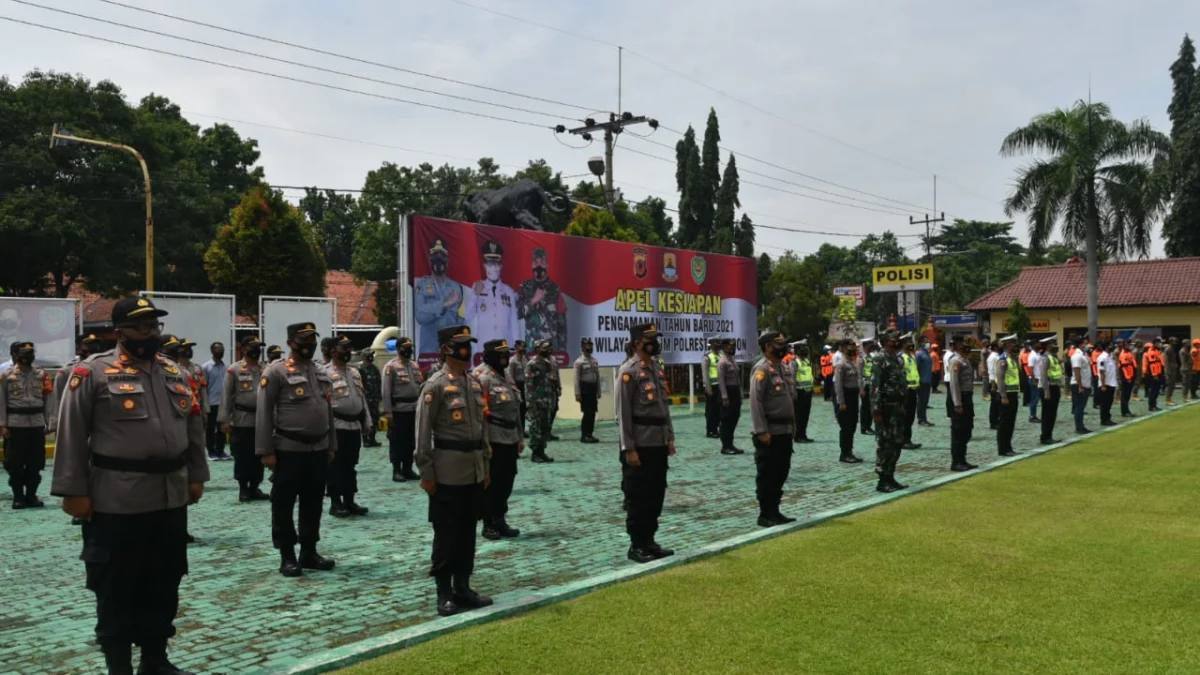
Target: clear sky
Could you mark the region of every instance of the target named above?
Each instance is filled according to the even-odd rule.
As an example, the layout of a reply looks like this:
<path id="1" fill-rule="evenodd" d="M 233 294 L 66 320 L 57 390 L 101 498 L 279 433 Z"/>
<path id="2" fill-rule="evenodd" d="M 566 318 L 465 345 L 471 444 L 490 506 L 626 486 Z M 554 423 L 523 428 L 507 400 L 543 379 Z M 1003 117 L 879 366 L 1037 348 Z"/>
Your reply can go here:
<path id="1" fill-rule="evenodd" d="M 629 199 L 658 194 L 675 206 L 673 149 L 677 130 L 703 126 L 710 105 L 718 110 L 724 146 L 739 154 L 742 205 L 758 223 L 819 233 L 759 229 L 760 252 L 813 252 L 825 241 L 847 246 L 871 231 L 915 235 L 907 217 L 932 212 L 934 173 L 938 178 L 937 208 L 950 218 L 1005 219 L 1000 204 L 1022 160 L 998 157 L 1003 135 L 1038 114 L 1088 96 L 1108 103 L 1122 120 L 1145 117 L 1165 132 L 1170 89 L 1168 70 L 1185 32 L 1200 33 L 1200 2 L 1153 0 L 1132 3 L 1109 0 L 977 2 L 896 0 L 850 3 L 827 0 L 653 0 L 594 3 L 534 0 L 327 0 L 120 0 L 128 4 L 403 68 L 555 101 L 531 100 L 285 47 L 132 10 L 97 0 L 33 0 L 29 2 L 385 81 L 522 108 L 510 110 L 264 60 L 0 0 L 0 15 L 379 95 L 506 117 L 532 126 L 465 115 L 259 75 L 0 21 L 3 73 L 14 79 L 37 67 L 115 81 L 133 101 L 152 91 L 176 101 L 194 123 L 211 124 L 214 116 L 364 141 L 333 140 L 234 122 L 240 132 L 259 140 L 268 181 L 277 184 L 359 189 L 367 172 L 384 162 L 465 164 L 487 155 L 511 170 L 542 157 L 565 175 L 587 174 L 586 159 L 603 153 L 601 142 L 583 150 L 565 147 L 548 127 L 617 108 L 617 43 L 625 47 L 621 108 L 657 118 L 664 127 L 648 139 L 621 136 L 615 162 L 617 183 Z"/>

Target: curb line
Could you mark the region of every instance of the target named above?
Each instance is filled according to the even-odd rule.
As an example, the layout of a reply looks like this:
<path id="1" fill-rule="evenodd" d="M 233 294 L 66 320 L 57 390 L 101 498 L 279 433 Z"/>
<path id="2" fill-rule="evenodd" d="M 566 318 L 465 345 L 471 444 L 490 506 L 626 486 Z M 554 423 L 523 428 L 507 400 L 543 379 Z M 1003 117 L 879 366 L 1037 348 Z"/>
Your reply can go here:
<path id="1" fill-rule="evenodd" d="M 886 503 L 1026 460 L 1195 405 L 1200 402 L 1192 401 L 1097 430 L 1086 436 L 1073 437 L 1058 443 L 1024 451 L 1016 457 L 1000 458 L 971 472 L 951 473 L 891 494 L 881 494 L 816 514 L 788 525 L 753 531 L 706 545 L 695 550 L 651 563 L 621 568 L 565 584 L 536 591 L 512 591 L 498 595 L 492 607 L 445 618 L 435 619 L 268 668 L 251 671 L 248 675 L 317 675 L 338 670 L 469 627 L 519 615 L 537 608 L 583 596 L 623 581 L 639 578 L 667 569 L 701 560 L 755 543 L 816 526 L 837 518 L 851 515 Z"/>

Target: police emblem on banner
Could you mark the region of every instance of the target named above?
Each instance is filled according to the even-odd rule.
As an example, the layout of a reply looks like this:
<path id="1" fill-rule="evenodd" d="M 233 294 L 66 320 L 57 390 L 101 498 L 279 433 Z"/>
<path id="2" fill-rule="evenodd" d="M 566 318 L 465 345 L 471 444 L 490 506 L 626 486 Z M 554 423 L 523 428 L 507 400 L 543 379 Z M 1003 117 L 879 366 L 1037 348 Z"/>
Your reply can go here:
<path id="1" fill-rule="evenodd" d="M 706 277 L 707 267 L 706 260 L 700 256 L 694 256 L 691 261 L 691 275 L 696 284 L 702 284 Z"/>
<path id="2" fill-rule="evenodd" d="M 662 277 L 664 281 L 672 283 L 678 280 L 677 268 L 677 257 L 675 253 L 664 253 L 663 262 L 663 270 Z"/>
<path id="3" fill-rule="evenodd" d="M 644 279 L 648 273 L 648 252 L 646 248 L 636 247 L 633 250 L 633 273 L 636 279 Z"/>

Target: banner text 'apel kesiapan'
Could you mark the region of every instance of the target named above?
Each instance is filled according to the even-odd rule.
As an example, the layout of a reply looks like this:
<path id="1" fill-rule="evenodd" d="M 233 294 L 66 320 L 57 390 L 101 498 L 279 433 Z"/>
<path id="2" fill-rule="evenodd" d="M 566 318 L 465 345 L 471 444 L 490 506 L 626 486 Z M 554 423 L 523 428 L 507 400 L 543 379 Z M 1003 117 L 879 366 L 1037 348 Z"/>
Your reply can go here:
<path id="1" fill-rule="evenodd" d="M 707 348 L 707 339 L 717 335 L 735 338 L 740 361 L 756 354 L 756 264 L 753 259 L 473 224 L 413 215 L 409 219 L 415 340 L 418 353 L 426 358 L 437 354 L 437 329 L 465 322 L 482 344 L 490 339 L 525 340 L 530 350 L 537 339 L 551 339 L 560 365 L 579 355 L 581 338 L 591 338 L 599 364 L 613 366 L 623 362 L 630 325 L 653 321 L 661 334 L 662 356 L 669 364 L 697 363 Z"/>

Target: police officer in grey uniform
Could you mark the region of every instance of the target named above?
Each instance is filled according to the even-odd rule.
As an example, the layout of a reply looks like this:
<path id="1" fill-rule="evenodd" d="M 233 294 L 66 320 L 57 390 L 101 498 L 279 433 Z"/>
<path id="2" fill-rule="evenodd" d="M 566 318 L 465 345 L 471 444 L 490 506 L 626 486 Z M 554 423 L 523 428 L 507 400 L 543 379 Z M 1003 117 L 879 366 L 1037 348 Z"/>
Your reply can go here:
<path id="1" fill-rule="evenodd" d="M 742 403 L 742 394 L 741 371 L 734 358 L 736 351 L 736 342 L 731 338 L 720 339 L 722 354 L 718 364 L 718 388 L 721 410 L 719 432 L 722 443 L 721 454 L 726 455 L 744 454 L 744 450 L 738 449 L 734 443 L 735 432 L 740 418 Z"/>
<path id="2" fill-rule="evenodd" d="M 282 348 L 277 345 L 272 345 L 268 347 L 266 352 L 267 356 L 267 363 L 269 364 L 282 359 Z"/>
<path id="3" fill-rule="evenodd" d="M 520 536 L 520 531 L 507 524 L 508 502 L 518 470 L 518 458 L 524 447 L 524 434 L 519 425 L 520 392 L 507 374 L 510 356 L 509 344 L 506 340 L 498 339 L 485 342 L 483 361 L 473 372 L 482 385 L 487 406 L 486 419 L 491 450 L 490 467 L 490 483 L 486 489 L 483 536 L 490 540 Z"/>
<path id="4" fill-rule="evenodd" d="M 489 426 L 485 421 L 485 401 L 482 383 L 467 369 L 471 361 L 473 337 L 468 326 L 460 325 L 439 329 L 438 336 L 441 352 L 446 357 L 444 366 L 432 374 L 422 387 L 417 409 L 417 465 L 420 472 L 422 489 L 429 495 L 429 518 L 434 530 L 430 576 L 436 578 L 438 610 L 440 616 L 453 615 L 462 610 L 492 605 L 492 600 L 471 590 L 469 581 L 474 568 L 477 523 L 482 514 L 486 488 L 489 484 Z"/>
<path id="5" fill-rule="evenodd" d="M 320 523 L 329 464 L 337 451 L 337 440 L 332 422 L 332 383 L 328 375 L 313 359 L 317 344 L 317 330 L 312 322 L 289 324 L 287 331 L 290 354 L 286 359 L 268 365 L 263 373 L 256 405 L 255 449 L 265 467 L 272 470 L 272 539 L 281 556 L 280 574 L 289 577 L 302 576 L 302 569 L 331 570 L 336 563 L 319 555 L 315 549 L 320 537 Z M 299 527 L 298 532 L 292 514 L 299 501 Z M 298 560 L 294 548 L 297 542 L 302 546 Z"/>
<path id="6" fill-rule="evenodd" d="M 972 436 L 974 421 L 973 393 L 974 389 L 974 368 L 969 358 L 970 349 L 964 342 L 961 336 L 952 336 L 951 341 L 952 355 L 948 362 L 950 370 L 949 396 L 951 407 L 951 471 L 964 472 L 979 468 L 967 460 L 968 444 Z"/>
<path id="7" fill-rule="evenodd" d="M 635 356 L 621 367 L 618 386 L 620 393 L 616 401 L 624 460 L 623 471 L 627 507 L 626 527 L 631 543 L 627 556 L 635 562 L 644 563 L 672 555 L 674 551 L 659 545 L 655 540 L 667 486 L 668 458 L 676 453 L 675 440 L 664 373 L 654 358 L 661 350 L 655 323 L 634 325 L 630 330 L 632 340 L 635 344 Z"/>
<path id="8" fill-rule="evenodd" d="M 788 344 L 783 334 L 777 331 L 768 331 L 759 336 L 759 344 L 764 356 L 754 367 L 750 380 L 750 405 L 755 452 L 756 474 L 756 495 L 761 509 L 757 522 L 760 527 L 770 527 L 790 523 L 796 519 L 782 515 L 779 509 L 783 488 L 790 471 L 795 425 L 793 401 L 786 379 L 787 374 L 781 360 L 787 352 Z"/>
<path id="9" fill-rule="evenodd" d="M 600 390 L 599 364 L 593 355 L 593 343 L 591 339 L 586 337 L 581 340 L 581 354 L 574 363 L 574 373 L 575 379 L 574 390 L 575 400 L 580 404 L 582 413 L 581 428 L 581 443 L 599 443 L 593 435 L 598 404 L 601 395 Z"/>
<path id="10" fill-rule="evenodd" d="M 85 361 L 93 354 L 98 353 L 100 342 L 94 334 L 76 336 L 76 356 L 68 363 L 63 366 L 55 376 L 54 385 L 54 391 L 61 395 L 75 366 Z M 51 412 L 52 417 L 57 417 L 57 410 Z"/>
<path id="11" fill-rule="evenodd" d="M 397 356 L 385 365 L 382 376 L 382 401 L 383 417 L 388 419 L 389 456 L 393 469 L 392 481 L 403 482 L 420 478 L 413 470 L 416 432 L 415 417 L 423 376 L 417 364 L 413 359 L 414 347 L 410 338 L 401 336 L 397 338 Z"/>
<path id="12" fill-rule="evenodd" d="M 422 354 L 438 352 L 437 334 L 442 329 L 460 323 L 459 310 L 465 295 L 463 286 L 449 278 L 446 274 L 449 262 L 449 253 L 443 240 L 439 238 L 434 240 L 428 252 L 431 274 L 414 280 L 413 291 L 416 320 L 419 326 L 419 339 L 417 343 Z"/>
<path id="13" fill-rule="evenodd" d="M 527 363 L 526 341 L 519 339 L 513 343 L 508 371 L 508 375 L 516 385 L 521 395 L 520 406 L 520 422 L 522 430 L 526 430 L 527 404 L 525 398 L 525 370 Z"/>
<path id="14" fill-rule="evenodd" d="M 163 312 L 147 298 L 127 297 L 114 304 L 111 317 L 118 336 L 118 348 L 92 357 L 72 370 L 59 411 L 57 445 L 51 494 L 62 497 L 64 512 L 84 520 L 82 557 L 86 567 L 86 583 L 97 599 L 96 636 L 107 662 L 110 675 L 132 675 L 131 644 L 141 645 L 140 675 L 190 675 L 168 662 L 165 645 L 175 632 L 179 582 L 188 569 L 186 546 L 187 505 L 199 502 L 209 476 L 199 404 L 185 376 L 175 364 L 158 353 Z"/>
<path id="15" fill-rule="evenodd" d="M 34 366 L 35 354 L 35 343 L 24 341 L 14 343 L 14 366 L 3 374 L 0 383 L 0 436 L 4 439 L 5 453 L 4 462 L 13 496 L 12 509 L 37 508 L 45 505 L 35 496 L 46 463 L 45 448 L 46 433 L 55 431 L 58 397 L 48 372 Z"/>
<path id="16" fill-rule="evenodd" d="M 337 438 L 337 452 L 329 468 L 328 491 L 331 498 L 330 515 L 341 518 L 354 515 L 367 515 L 369 509 L 357 504 L 354 497 L 358 490 L 356 468 L 360 454 L 363 430 L 369 423 L 365 390 L 359 371 L 348 364 L 352 356 L 352 343 L 349 337 L 342 335 L 336 342 L 332 351 L 332 361 L 324 368 L 331 381 L 333 424 Z"/>
<path id="17" fill-rule="evenodd" d="M 245 336 L 240 341 L 243 358 L 229 367 L 224 376 L 222 396 L 218 409 L 218 420 L 224 433 L 229 434 L 231 451 L 234 458 L 234 477 L 239 486 L 238 502 L 246 502 L 270 499 L 260 488 L 264 475 L 263 465 L 255 453 L 255 431 L 257 398 L 263 371 L 263 367 L 259 361 L 262 348 L 261 340 L 256 336 Z"/>

